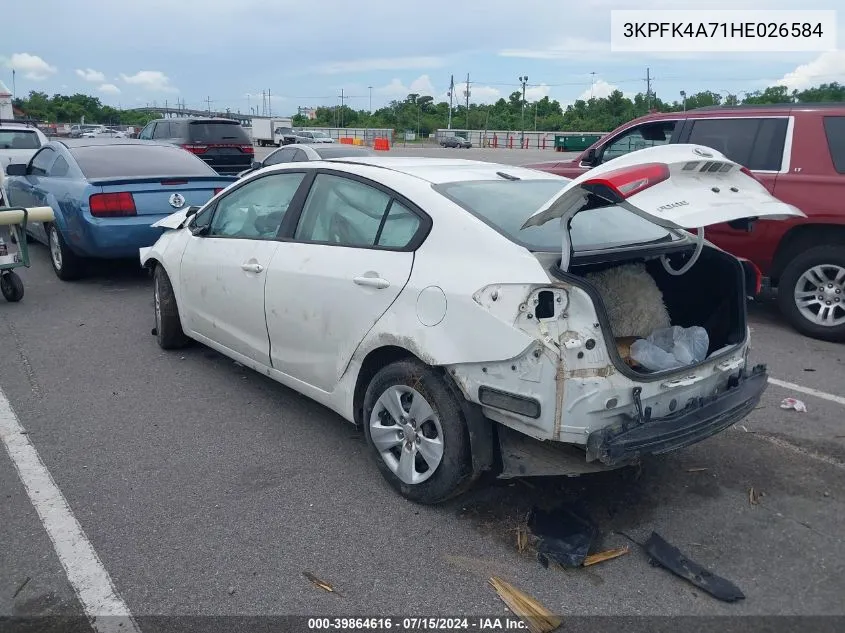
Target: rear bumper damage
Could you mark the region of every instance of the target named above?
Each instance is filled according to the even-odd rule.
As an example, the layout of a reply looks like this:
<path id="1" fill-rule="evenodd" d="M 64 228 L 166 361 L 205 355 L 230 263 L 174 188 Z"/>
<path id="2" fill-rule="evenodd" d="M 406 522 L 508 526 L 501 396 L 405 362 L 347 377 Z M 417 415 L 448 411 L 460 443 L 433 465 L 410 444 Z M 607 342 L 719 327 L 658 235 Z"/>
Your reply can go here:
<path id="1" fill-rule="evenodd" d="M 650 419 L 649 410 L 638 410 L 637 415 L 625 417 L 623 423 L 595 431 L 587 437 L 587 461 L 598 461 L 607 466 L 619 466 L 634 462 L 644 455 L 665 453 L 684 448 L 719 433 L 747 415 L 756 407 L 767 386 L 768 377 L 765 366 L 759 364 L 747 374 L 743 372 L 729 382 L 728 387 L 724 392 L 705 398 L 699 398 L 677 413 L 661 418 Z"/>

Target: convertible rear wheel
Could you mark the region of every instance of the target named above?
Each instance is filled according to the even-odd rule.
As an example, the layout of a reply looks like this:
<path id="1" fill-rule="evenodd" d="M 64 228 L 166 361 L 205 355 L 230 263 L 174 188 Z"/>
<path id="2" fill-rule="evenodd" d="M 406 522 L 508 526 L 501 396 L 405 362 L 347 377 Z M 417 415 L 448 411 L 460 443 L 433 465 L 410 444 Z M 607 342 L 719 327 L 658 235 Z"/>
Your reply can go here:
<path id="1" fill-rule="evenodd" d="M 162 265 L 155 266 L 154 282 L 155 332 L 159 346 L 166 350 L 177 349 L 185 346 L 190 341 L 183 332 L 173 289 L 168 276 Z"/>
<path id="2" fill-rule="evenodd" d="M 379 470 L 391 485 L 407 499 L 424 504 L 435 504 L 446 500 L 464 491 L 473 482 L 470 446 L 467 427 L 459 402 L 436 370 L 414 360 L 402 360 L 386 366 L 374 376 L 365 394 L 363 420 L 367 441 L 374 453 Z"/>
<path id="3" fill-rule="evenodd" d="M 50 253 L 50 260 L 55 273 L 60 279 L 65 281 L 76 280 L 83 276 L 84 270 L 84 260 L 70 250 L 56 225 L 51 223 L 45 225 Z"/>

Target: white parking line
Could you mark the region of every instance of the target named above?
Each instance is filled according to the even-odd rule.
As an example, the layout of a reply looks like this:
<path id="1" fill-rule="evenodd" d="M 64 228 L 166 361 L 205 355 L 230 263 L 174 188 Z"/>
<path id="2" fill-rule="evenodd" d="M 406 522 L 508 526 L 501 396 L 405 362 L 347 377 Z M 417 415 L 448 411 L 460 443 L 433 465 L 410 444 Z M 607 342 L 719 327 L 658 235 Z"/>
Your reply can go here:
<path id="1" fill-rule="evenodd" d="M 71 510 L 67 502 L 31 442 L 4 393 L 0 389 L 0 436 L 32 503 L 35 508 L 87 616 L 96 633 L 141 633 L 123 600 L 119 597 L 109 575 Z"/>
<path id="2" fill-rule="evenodd" d="M 815 389 L 776 379 L 769 377 L 768 382 L 776 386 L 786 389 L 809 395 L 845 406 L 845 397 L 838 396 L 821 391 Z"/>

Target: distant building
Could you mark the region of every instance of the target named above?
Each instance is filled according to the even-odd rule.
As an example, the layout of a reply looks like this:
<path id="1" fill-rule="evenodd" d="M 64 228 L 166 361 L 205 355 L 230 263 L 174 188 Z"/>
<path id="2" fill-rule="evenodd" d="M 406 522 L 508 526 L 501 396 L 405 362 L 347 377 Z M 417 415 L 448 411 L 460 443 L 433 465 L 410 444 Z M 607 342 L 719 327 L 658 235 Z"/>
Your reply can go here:
<path id="1" fill-rule="evenodd" d="M 8 89 L 4 83 L 0 80 L 0 119 L 14 119 L 14 109 L 12 103 L 12 94 Z"/>
<path id="2" fill-rule="evenodd" d="M 305 117 L 309 120 L 315 120 L 317 117 L 316 108 L 300 108 L 300 114 Z"/>

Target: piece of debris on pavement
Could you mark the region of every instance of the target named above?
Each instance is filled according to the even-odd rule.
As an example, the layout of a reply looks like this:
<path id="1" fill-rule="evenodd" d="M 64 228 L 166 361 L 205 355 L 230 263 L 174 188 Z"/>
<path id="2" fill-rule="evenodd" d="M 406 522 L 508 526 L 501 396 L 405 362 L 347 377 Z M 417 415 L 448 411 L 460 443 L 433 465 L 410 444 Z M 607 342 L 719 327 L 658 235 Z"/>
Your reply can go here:
<path id="1" fill-rule="evenodd" d="M 685 472 L 692 473 L 703 472 L 708 471 L 708 468 L 700 467 L 702 468 L 690 468 Z"/>
<path id="2" fill-rule="evenodd" d="M 327 592 L 333 593 L 337 593 L 333 586 L 327 582 L 320 579 L 313 574 L 307 571 L 303 571 L 303 576 L 307 578 L 314 586 Z"/>
<path id="3" fill-rule="evenodd" d="M 722 601 L 733 602 L 746 598 L 743 592 L 731 582 L 714 574 L 686 556 L 653 531 L 650 537 L 643 546 L 654 565 L 663 567 L 679 577 L 698 587 L 712 596 Z"/>
<path id="4" fill-rule="evenodd" d="M 565 507 L 548 512 L 538 508 L 533 508 L 528 517 L 528 527 L 539 540 L 538 547 L 538 559 L 543 568 L 548 568 L 550 560 L 566 568 L 580 567 L 589 553 L 590 548 L 598 533 L 598 529 L 590 519 Z"/>
<path id="5" fill-rule="evenodd" d="M 31 580 L 31 576 L 27 576 L 25 580 L 20 584 L 16 590 L 13 595 L 13 599 L 17 597 L 23 590 Z"/>
<path id="6" fill-rule="evenodd" d="M 228 594 L 231 595 L 235 595 L 233 594 L 237 591 L 236 590 L 234 586 L 230 586 L 228 589 Z"/>
<path id="7" fill-rule="evenodd" d="M 629 553 L 630 551 L 626 545 L 622 547 L 613 549 L 593 554 L 588 555 L 583 562 L 583 566 L 586 567 L 590 566 L 610 560 L 620 557 Z"/>
<path id="8" fill-rule="evenodd" d="M 804 402 L 795 398 L 784 398 L 781 403 L 780 408 L 783 409 L 790 409 L 794 410 L 798 412 L 807 412 L 807 408 Z"/>
<path id="9" fill-rule="evenodd" d="M 516 530 L 517 550 L 521 553 L 525 552 L 528 547 L 529 541 L 529 536 L 527 528 L 524 526 L 519 526 Z"/>
<path id="10" fill-rule="evenodd" d="M 524 622 L 532 633 L 550 633 L 561 627 L 562 619 L 551 612 L 533 598 L 496 576 L 489 578 L 489 584 L 494 588 L 498 595 L 508 608 Z"/>
<path id="11" fill-rule="evenodd" d="M 752 505 L 759 505 L 762 494 L 753 487 L 750 487 L 748 495 L 749 497 L 749 503 Z"/>

